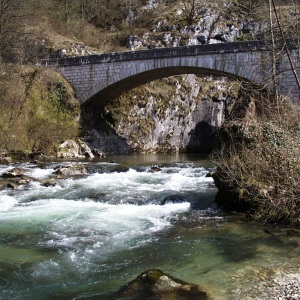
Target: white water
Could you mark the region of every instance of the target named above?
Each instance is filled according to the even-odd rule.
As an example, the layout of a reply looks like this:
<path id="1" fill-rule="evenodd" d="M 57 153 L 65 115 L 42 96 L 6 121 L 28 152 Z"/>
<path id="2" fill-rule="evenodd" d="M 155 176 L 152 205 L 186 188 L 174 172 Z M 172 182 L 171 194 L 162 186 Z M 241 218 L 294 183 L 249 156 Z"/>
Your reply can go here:
<path id="1" fill-rule="evenodd" d="M 213 201 L 216 190 L 211 179 L 204 176 L 210 169 L 206 163 L 174 163 L 161 165 L 161 171 L 156 173 L 148 172 L 153 164 L 132 166 L 126 173 L 109 172 L 117 164 L 101 163 L 84 163 L 87 168 L 92 167 L 93 172 L 85 176 L 57 180 L 57 185 L 53 187 L 43 187 L 40 182 L 55 177 L 52 173 L 57 164 L 49 164 L 42 168 L 32 164 L 26 164 L 19 166 L 25 169 L 25 174 L 39 180 L 20 187 L 16 190 L 4 190 L 0 192 L 0 299 L 76 299 L 97 295 L 97 299 L 108 299 L 106 296 L 150 267 L 157 267 L 181 279 L 202 285 L 217 299 L 243 299 L 232 296 L 236 289 L 242 290 L 245 280 L 249 286 L 257 284 L 258 276 L 252 274 L 265 274 L 286 265 L 285 257 L 289 257 L 292 266 L 298 261 L 297 246 L 286 244 L 284 249 L 278 248 L 278 241 L 266 235 L 260 227 L 228 221 L 224 214 L 215 209 Z M 0 175 L 8 170 L 12 167 L 0 167 Z"/>

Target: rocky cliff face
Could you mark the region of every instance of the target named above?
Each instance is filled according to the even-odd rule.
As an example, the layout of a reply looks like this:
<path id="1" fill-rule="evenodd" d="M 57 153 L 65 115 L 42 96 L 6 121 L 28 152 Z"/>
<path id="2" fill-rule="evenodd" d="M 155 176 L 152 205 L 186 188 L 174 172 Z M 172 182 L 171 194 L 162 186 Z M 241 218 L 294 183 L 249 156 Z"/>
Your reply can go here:
<path id="1" fill-rule="evenodd" d="M 86 140 L 92 148 L 97 148 L 105 152 L 116 153 L 132 151 L 141 152 L 195 152 L 208 153 L 213 149 L 215 132 L 225 119 L 228 108 L 238 96 L 239 84 L 216 78 L 199 78 L 194 75 L 185 75 L 155 81 L 134 90 L 113 101 L 103 109 L 102 115 L 114 130 L 117 135 L 111 132 L 107 133 L 94 130 L 89 132 L 89 136 Z M 189 6 L 189 2 L 172 5 L 168 1 L 154 0 L 147 2 L 148 4 L 130 15 L 127 21 L 133 23 L 144 20 L 146 15 L 150 15 L 144 29 L 138 33 L 129 35 L 125 42 L 124 46 L 132 50 L 148 48 L 171 47 L 202 44 L 229 42 L 254 38 L 264 30 L 260 22 L 254 22 L 252 17 L 244 14 L 235 2 L 224 1 L 196 3 L 197 7 L 194 12 Z"/>
<path id="2" fill-rule="evenodd" d="M 233 100 L 238 97 L 238 84 L 221 79 L 211 78 L 199 78 L 194 75 L 186 75 L 159 80 L 138 88 L 113 101 L 103 109 L 102 115 L 115 131 L 89 130 L 89 136 L 85 139 L 92 149 L 96 148 L 106 153 L 125 153 L 129 151 L 144 152 L 195 152 L 208 153 L 213 149 L 215 132 L 225 119 L 228 108 Z M 153 0 L 128 15 L 127 22 L 133 24 L 144 23 L 145 28 L 137 33 L 129 35 L 125 42 L 124 46 L 132 50 L 147 48 L 172 47 L 225 42 L 230 42 L 238 40 L 251 39 L 264 29 L 248 15 L 244 15 L 236 2 L 219 1 L 218 4 L 210 1 L 201 3 L 197 2 L 194 12 L 188 2 L 171 5 L 169 1 Z M 111 31 L 115 32 L 117 27 Z"/>
<path id="3" fill-rule="evenodd" d="M 153 14 L 153 18 L 146 24 L 148 28 L 147 32 L 131 35 L 126 39 L 125 46 L 132 50 L 140 49 L 144 47 L 152 48 L 167 47 L 174 47 L 190 45 L 196 45 L 238 41 L 256 39 L 267 29 L 264 23 L 253 19 L 254 12 L 250 13 L 246 11 L 245 6 L 241 7 L 236 2 L 218 1 L 218 3 L 209 1 L 203 2 L 192 2 L 178 3 L 172 6 L 166 1 L 153 1 L 152 5 L 142 8 L 148 11 L 149 14 Z M 138 19 L 143 16 L 142 11 L 134 17 Z M 159 15 L 155 13 L 159 11 Z"/>
<path id="4" fill-rule="evenodd" d="M 126 140 L 129 147 L 132 151 L 141 152 L 185 152 L 185 151 L 206 153 L 210 152 L 214 144 L 214 137 L 216 130 L 224 121 L 227 109 L 230 104 L 238 95 L 239 85 L 235 82 L 230 82 L 223 79 L 209 78 L 199 78 L 194 75 L 186 75 L 167 78 L 149 83 L 149 84 L 131 91 L 105 107 L 105 116 L 120 137 Z M 97 142 L 101 145 L 101 140 Z"/>

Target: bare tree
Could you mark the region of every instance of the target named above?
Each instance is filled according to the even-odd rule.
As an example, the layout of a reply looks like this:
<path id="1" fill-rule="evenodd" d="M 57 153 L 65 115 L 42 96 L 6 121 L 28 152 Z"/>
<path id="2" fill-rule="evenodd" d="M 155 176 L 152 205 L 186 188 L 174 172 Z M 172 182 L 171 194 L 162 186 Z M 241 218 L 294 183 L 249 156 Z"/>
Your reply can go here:
<path id="1" fill-rule="evenodd" d="M 18 48 L 16 43 L 20 40 L 21 32 L 22 32 L 21 28 L 21 24 L 23 20 L 25 15 L 23 9 L 22 11 L 23 6 L 23 2 L 20 0 L 0 0 L 0 53 L 1 59 L 5 61 L 7 60 L 9 61 L 14 60 L 16 55 L 12 54 L 14 53 L 16 54 Z"/>
<path id="2" fill-rule="evenodd" d="M 287 55 L 291 69 L 293 73 L 295 80 L 300 91 L 300 83 L 298 75 L 296 71 L 294 63 L 291 57 L 290 51 L 289 51 L 286 39 L 282 25 L 278 15 L 277 8 L 275 4 L 275 0 L 268 0 L 270 1 L 273 8 L 276 20 L 280 35 L 281 40 L 282 38 L 283 46 L 284 50 Z"/>
<path id="3" fill-rule="evenodd" d="M 245 14 L 251 18 L 254 18 L 256 15 L 259 9 L 263 6 L 264 2 L 263 0 L 238 0 L 237 3 L 238 8 Z"/>
<path id="4" fill-rule="evenodd" d="M 201 4 L 196 0 L 184 0 L 183 3 L 183 11 L 184 19 L 186 23 L 187 26 L 190 26 L 197 21 L 201 17 L 202 13 L 202 9 L 205 5 L 206 4 Z"/>

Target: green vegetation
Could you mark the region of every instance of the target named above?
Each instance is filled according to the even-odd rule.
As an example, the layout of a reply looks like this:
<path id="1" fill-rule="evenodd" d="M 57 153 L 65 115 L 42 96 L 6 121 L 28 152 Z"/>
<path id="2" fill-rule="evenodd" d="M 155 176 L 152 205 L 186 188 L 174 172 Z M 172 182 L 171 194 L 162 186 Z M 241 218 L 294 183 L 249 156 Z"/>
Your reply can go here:
<path id="1" fill-rule="evenodd" d="M 7 66 L 6 70 L 2 72 L 2 77 L 0 83 L 0 88 L 2 92 L 0 95 L 0 131 L 1 129 L 0 141 L 1 147 L 9 151 L 21 151 L 27 153 L 42 153 L 46 155 L 52 154 L 57 144 L 64 140 L 78 135 L 78 125 L 77 120 L 79 113 L 79 104 L 73 95 L 73 91 L 66 81 L 54 71 L 50 70 L 44 70 L 33 67 L 15 67 Z"/>
<path id="2" fill-rule="evenodd" d="M 229 208 L 246 210 L 252 219 L 265 222 L 278 222 L 300 226 L 300 111 L 299 106 L 292 105 L 283 101 L 279 105 L 274 105 L 266 99 L 257 98 L 258 102 L 252 99 L 250 106 L 255 102 L 257 103 L 255 114 L 257 118 L 247 116 L 243 119 L 237 119 L 226 122 L 219 132 L 220 145 L 213 155 L 213 159 L 217 165 L 217 170 L 213 176 L 219 191 L 217 197 L 219 203 Z"/>

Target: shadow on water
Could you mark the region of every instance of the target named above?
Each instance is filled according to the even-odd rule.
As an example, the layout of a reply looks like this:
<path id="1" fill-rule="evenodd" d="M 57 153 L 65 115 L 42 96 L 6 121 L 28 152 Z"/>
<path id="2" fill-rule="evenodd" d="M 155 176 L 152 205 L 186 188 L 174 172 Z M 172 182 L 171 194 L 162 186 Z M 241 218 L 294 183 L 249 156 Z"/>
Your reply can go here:
<path id="1" fill-rule="evenodd" d="M 295 251 L 299 245 L 295 238 L 285 234 L 279 235 L 270 234 L 262 225 L 255 225 L 258 227 L 255 229 L 250 229 L 251 223 L 246 223 L 240 225 L 240 233 L 228 232 L 221 232 L 216 235 L 215 245 L 218 249 L 219 253 L 223 258 L 225 262 L 239 263 L 253 260 L 259 257 L 262 247 L 272 249 L 272 251 L 282 251 L 283 248 L 286 253 L 290 251 Z M 256 233 L 257 237 L 251 237 L 255 231 Z M 245 234 L 249 230 L 249 235 Z M 296 238 L 300 238 L 299 234 Z"/>

